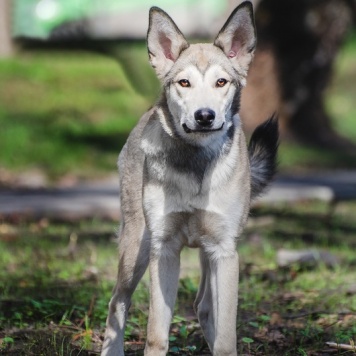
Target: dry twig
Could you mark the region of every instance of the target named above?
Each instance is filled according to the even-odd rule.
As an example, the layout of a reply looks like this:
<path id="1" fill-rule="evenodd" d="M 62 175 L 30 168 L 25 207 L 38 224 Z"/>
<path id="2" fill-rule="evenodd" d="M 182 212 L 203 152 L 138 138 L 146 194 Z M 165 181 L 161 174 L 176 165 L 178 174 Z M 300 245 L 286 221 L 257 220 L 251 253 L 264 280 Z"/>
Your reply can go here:
<path id="1" fill-rule="evenodd" d="M 344 350 L 350 350 L 355 352 L 356 354 L 356 344 L 355 346 L 352 342 L 350 345 L 346 344 L 340 344 L 333 342 L 326 342 L 326 343 L 330 348 L 334 348 Z"/>

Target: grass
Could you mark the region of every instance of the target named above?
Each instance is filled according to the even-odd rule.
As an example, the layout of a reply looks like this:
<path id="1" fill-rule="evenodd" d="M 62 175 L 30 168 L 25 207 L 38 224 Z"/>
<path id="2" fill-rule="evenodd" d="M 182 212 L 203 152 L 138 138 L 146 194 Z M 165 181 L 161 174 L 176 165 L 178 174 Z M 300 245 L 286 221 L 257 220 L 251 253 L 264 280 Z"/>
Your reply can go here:
<path id="1" fill-rule="evenodd" d="M 333 211 L 322 203 L 310 202 L 291 206 L 284 204 L 267 209 L 262 206 L 255 208 L 250 215 L 252 221 L 238 245 L 241 273 L 237 334 L 239 353 L 253 355 L 346 355 L 345 351 L 333 351 L 324 343 L 330 341 L 350 345 L 356 341 L 356 295 L 354 290 L 356 278 L 354 252 L 355 248 L 356 224 L 354 220 L 355 203 L 339 203 Z M 116 274 L 117 256 L 114 238 L 116 227 L 115 223 L 100 220 L 63 223 L 46 220 L 30 222 L 15 217 L 0 224 L 0 247 L 2 254 L 0 265 L 0 347 L 4 353 L 13 354 L 90 355 L 98 353 L 101 345 L 108 303 Z M 170 355 L 196 355 L 209 354 L 192 307 L 197 289 L 199 274 L 196 250 L 183 250 L 182 265 L 177 304 L 170 335 Z M 145 276 L 134 295 L 125 336 L 128 355 L 141 355 L 144 345 L 148 307 L 148 277 Z M 338 258 L 339 262 L 333 269 L 321 264 L 315 266 L 306 266 L 295 264 L 287 268 L 278 267 L 276 260 L 279 248 L 327 250 Z"/>
<path id="2" fill-rule="evenodd" d="M 116 157 L 138 117 L 144 112 L 148 105 L 143 98 L 135 94 L 125 79 L 121 69 L 113 60 L 97 55 L 73 52 L 65 53 L 30 52 L 22 54 L 16 58 L 0 61 L 0 80 L 3 84 L 0 89 L 0 124 L 2 128 L 0 135 L 0 161 L 2 167 L 11 171 L 17 171 L 35 168 L 41 169 L 53 178 L 63 175 L 69 171 L 75 174 L 94 175 L 115 171 Z"/>

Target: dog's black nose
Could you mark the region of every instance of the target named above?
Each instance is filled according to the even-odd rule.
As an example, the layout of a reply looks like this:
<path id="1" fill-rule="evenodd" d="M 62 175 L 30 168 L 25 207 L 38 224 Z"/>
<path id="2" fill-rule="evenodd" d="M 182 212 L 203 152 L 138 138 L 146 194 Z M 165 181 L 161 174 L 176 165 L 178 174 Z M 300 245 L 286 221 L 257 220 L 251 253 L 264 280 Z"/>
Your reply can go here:
<path id="1" fill-rule="evenodd" d="M 213 110 L 206 108 L 202 108 L 204 109 L 200 109 L 195 112 L 194 115 L 196 122 L 201 126 L 206 127 L 211 126 L 215 118 L 215 113 Z"/>

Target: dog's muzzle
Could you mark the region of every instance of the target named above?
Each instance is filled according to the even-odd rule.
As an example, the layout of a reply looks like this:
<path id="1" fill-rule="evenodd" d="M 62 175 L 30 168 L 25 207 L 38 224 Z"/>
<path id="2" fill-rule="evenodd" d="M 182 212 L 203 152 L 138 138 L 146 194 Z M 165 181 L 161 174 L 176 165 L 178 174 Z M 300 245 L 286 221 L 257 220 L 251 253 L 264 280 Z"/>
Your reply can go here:
<path id="1" fill-rule="evenodd" d="M 186 123 L 182 124 L 183 129 L 186 133 L 197 132 L 207 133 L 215 131 L 218 131 L 222 129 L 224 125 L 224 123 L 219 127 L 218 128 L 214 128 L 213 126 L 215 118 L 215 112 L 212 110 L 207 108 L 203 108 L 196 111 L 194 114 L 195 123 L 194 128 L 189 128 Z"/>

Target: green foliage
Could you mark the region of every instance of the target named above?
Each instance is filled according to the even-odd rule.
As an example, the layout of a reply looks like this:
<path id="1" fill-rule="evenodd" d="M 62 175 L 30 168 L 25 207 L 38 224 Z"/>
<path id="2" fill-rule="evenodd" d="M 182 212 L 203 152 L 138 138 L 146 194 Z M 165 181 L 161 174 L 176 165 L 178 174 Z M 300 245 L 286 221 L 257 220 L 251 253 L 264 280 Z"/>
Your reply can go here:
<path id="1" fill-rule="evenodd" d="M 254 341 L 254 340 L 248 337 L 244 337 L 240 340 L 243 342 L 247 344 L 253 343 Z"/>
<path id="2" fill-rule="evenodd" d="M 6 347 L 8 344 L 12 344 L 14 343 L 14 339 L 11 337 L 4 337 L 1 342 L 0 347 L 0 351 L 2 347 Z"/>

